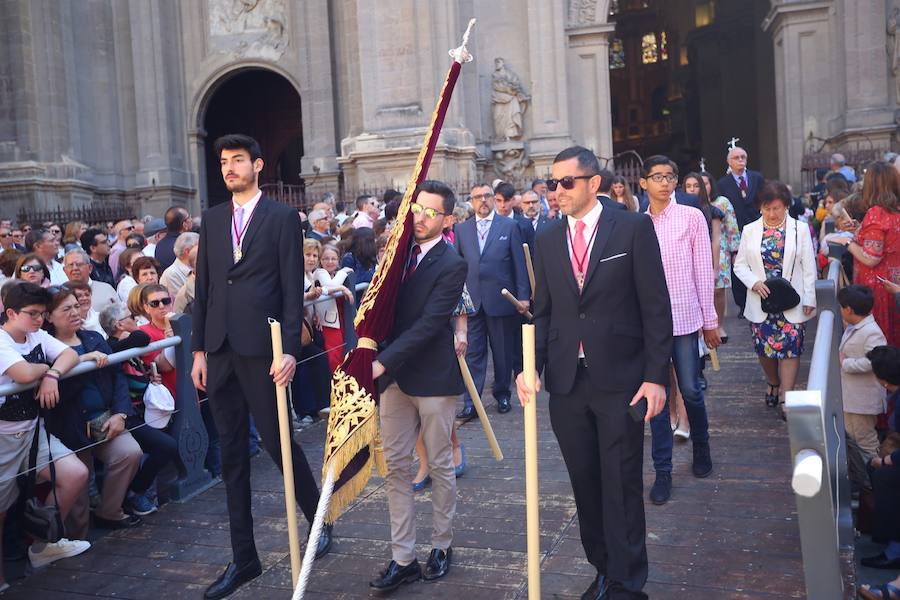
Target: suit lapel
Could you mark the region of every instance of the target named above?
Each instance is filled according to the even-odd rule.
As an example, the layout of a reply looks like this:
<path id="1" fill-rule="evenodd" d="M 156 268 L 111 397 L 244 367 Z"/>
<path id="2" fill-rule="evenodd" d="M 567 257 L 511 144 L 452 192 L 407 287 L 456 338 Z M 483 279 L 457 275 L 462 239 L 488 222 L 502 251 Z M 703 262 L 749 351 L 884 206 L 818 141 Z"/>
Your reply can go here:
<path id="1" fill-rule="evenodd" d="M 576 296 L 580 295 L 573 270 L 568 246 L 567 233 L 568 223 L 563 219 L 564 226 L 556 228 L 553 233 L 546 236 L 548 242 L 552 243 L 556 250 L 555 254 L 559 257 L 559 267 L 567 284 L 570 289 Z"/>
<path id="2" fill-rule="evenodd" d="M 597 231 L 591 251 L 588 268 L 586 273 L 584 286 L 587 287 L 603 253 L 605 246 L 609 239 L 615 224 L 614 210 L 603 210 L 601 213 Z"/>
<path id="3" fill-rule="evenodd" d="M 499 235 L 499 230 L 501 228 L 497 224 L 499 219 L 499 215 L 495 213 L 491 221 L 484 247 L 481 253 L 482 256 L 486 253 L 489 247 L 493 242 Z M 477 235 L 477 226 L 476 228 L 476 237 Z"/>
<path id="4" fill-rule="evenodd" d="M 411 281 L 417 278 L 420 273 L 426 270 L 431 266 L 443 255 L 447 248 L 446 242 L 442 241 L 437 244 L 423 257 L 410 278 Z"/>

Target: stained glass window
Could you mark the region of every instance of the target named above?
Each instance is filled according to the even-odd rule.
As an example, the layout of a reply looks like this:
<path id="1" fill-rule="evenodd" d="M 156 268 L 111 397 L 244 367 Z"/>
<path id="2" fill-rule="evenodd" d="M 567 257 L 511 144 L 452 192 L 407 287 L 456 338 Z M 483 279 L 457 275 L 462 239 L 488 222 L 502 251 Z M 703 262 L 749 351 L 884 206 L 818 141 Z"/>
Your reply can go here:
<path id="1" fill-rule="evenodd" d="M 660 60 L 664 61 L 668 60 L 667 34 L 664 30 L 660 34 L 659 48 Z"/>
<path id="2" fill-rule="evenodd" d="M 609 47 L 609 67 L 611 70 L 625 68 L 625 53 L 623 41 L 619 38 L 613 38 Z"/>
<path id="3" fill-rule="evenodd" d="M 659 59 L 658 54 L 658 48 L 656 38 L 656 34 L 651 32 L 642 36 L 642 41 L 641 45 L 642 51 L 642 64 L 648 64 L 657 63 Z"/>

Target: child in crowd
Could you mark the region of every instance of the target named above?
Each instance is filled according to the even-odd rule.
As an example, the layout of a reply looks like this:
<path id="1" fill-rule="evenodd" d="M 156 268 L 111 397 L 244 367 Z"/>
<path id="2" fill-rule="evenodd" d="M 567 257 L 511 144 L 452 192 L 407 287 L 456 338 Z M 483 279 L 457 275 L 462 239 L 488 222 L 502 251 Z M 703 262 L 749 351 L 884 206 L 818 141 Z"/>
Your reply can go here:
<path id="1" fill-rule="evenodd" d="M 841 380 L 846 431 L 865 453 L 867 460 L 877 455 L 879 442 L 875 426 L 878 415 L 885 412 L 885 392 L 873 373 L 871 362 L 865 355 L 875 347 L 886 345 L 886 338 L 871 313 L 874 302 L 873 290 L 861 285 L 850 285 L 839 290 L 837 297 L 845 327 L 840 346 Z"/>
<path id="2" fill-rule="evenodd" d="M 76 499 L 85 492 L 89 472 L 84 464 L 54 436 L 48 436 L 43 421 L 38 418 L 40 409 L 49 410 L 59 402 L 59 378 L 80 362 L 76 352 L 41 329 L 50 300 L 50 293 L 39 285 L 23 282 L 10 289 L 6 297 L 0 332 L 0 385 L 12 383 L 27 384 L 39 383 L 38 388 L 0 398 L 0 530 L 7 512 L 18 496 L 19 490 L 16 475 L 29 468 L 29 452 L 34 442 L 38 444 L 36 464 L 39 469 L 37 479 L 44 482 L 50 479 L 49 458 L 51 453 L 55 462 L 55 489 L 47 498 L 48 503 L 56 502 L 62 519 L 66 518 Z M 27 552 L 33 568 L 39 568 L 60 559 L 78 555 L 90 548 L 90 542 L 63 538 L 54 543 L 34 542 Z M 0 566 L 0 592 L 8 588 Z"/>

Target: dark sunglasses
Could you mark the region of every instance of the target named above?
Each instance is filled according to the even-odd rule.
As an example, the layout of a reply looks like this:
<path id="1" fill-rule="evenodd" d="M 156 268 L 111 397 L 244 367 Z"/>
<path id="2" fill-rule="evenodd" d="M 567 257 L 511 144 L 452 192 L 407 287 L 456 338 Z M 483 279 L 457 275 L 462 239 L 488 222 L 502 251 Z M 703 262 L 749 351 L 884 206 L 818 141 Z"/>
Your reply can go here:
<path id="1" fill-rule="evenodd" d="M 42 271 L 44 268 L 39 265 L 24 265 L 20 268 L 20 272 L 25 273 L 35 272 Z"/>
<path id="2" fill-rule="evenodd" d="M 551 191 L 556 191 L 558 185 L 562 185 L 563 188 L 567 190 L 572 190 L 575 185 L 575 181 L 581 179 L 590 179 L 595 175 L 584 175 L 580 176 L 568 176 L 558 179 L 551 178 L 546 180 L 547 187 Z"/>
<path id="3" fill-rule="evenodd" d="M 157 308 L 161 305 L 166 306 L 170 305 L 172 301 L 171 298 L 161 298 L 163 299 L 151 300 L 146 303 L 153 308 Z"/>

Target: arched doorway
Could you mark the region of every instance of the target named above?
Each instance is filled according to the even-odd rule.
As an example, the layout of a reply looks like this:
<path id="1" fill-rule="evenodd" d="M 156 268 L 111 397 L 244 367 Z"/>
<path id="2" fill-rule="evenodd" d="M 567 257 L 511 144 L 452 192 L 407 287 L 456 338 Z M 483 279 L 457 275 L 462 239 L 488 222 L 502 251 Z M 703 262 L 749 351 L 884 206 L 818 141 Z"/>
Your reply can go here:
<path id="1" fill-rule="evenodd" d="M 206 172 L 207 206 L 213 206 L 227 200 L 228 196 L 213 148 L 214 141 L 222 135 L 230 133 L 244 133 L 256 139 L 260 144 L 265 165 L 260 177 L 260 185 L 278 182 L 301 186 L 300 161 L 303 151 L 303 137 L 301 117 L 301 99 L 293 85 L 281 75 L 261 68 L 251 68 L 231 74 L 216 86 L 208 99 L 202 121 L 206 136 L 205 152 Z"/>
<path id="2" fill-rule="evenodd" d="M 615 32 L 610 35 L 610 83 L 614 149 L 616 153 L 634 151 L 644 157 L 654 154 L 666 154 L 678 162 L 682 170 L 697 170 L 703 158 L 708 171 L 717 175 L 724 172 L 728 140 L 737 136 L 750 155 L 751 168 L 772 173 L 777 172 L 777 146 L 775 113 L 774 58 L 771 39 L 759 28 L 770 7 L 770 0 L 611 0 L 609 21 L 615 24 Z"/>

